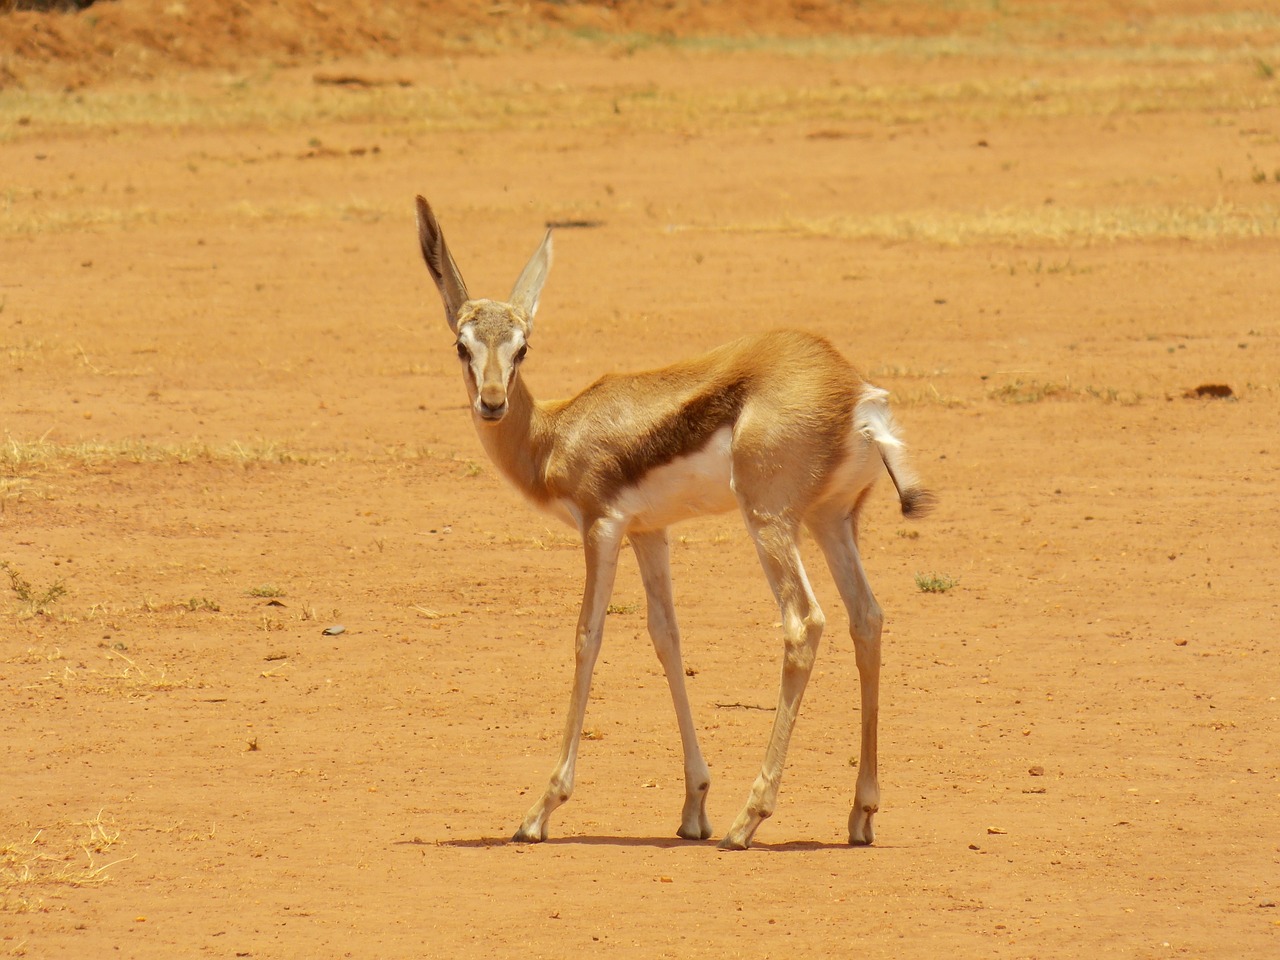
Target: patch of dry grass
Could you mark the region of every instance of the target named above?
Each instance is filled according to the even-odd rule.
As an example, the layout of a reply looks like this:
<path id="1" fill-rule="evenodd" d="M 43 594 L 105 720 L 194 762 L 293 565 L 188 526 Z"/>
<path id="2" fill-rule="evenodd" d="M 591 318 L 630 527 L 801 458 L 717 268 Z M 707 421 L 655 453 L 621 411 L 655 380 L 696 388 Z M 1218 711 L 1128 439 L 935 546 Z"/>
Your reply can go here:
<path id="1" fill-rule="evenodd" d="M 969 28 L 933 34 L 925 32 L 833 34 L 812 37 L 659 35 L 637 33 L 620 35 L 598 30 L 578 29 L 575 35 L 600 45 L 633 52 L 654 48 L 671 48 L 693 53 L 747 53 L 830 60 L 881 58 L 923 62 L 958 58 L 999 59 L 1049 65 L 1087 61 L 1133 64 L 1192 64 L 1213 62 L 1232 52 L 1270 49 L 1280 42 L 1280 15 L 1262 9 L 1217 11 L 1190 15 L 1163 13 L 1156 7 L 1139 20 L 1123 15 L 1101 25 L 1092 19 L 1086 26 L 1074 21 L 1070 10 L 1059 3 L 1050 10 L 1025 9 L 1004 14 L 993 0 L 950 0 L 945 6 L 953 12 L 966 7 L 983 15 Z"/>
<path id="2" fill-rule="evenodd" d="M 1202 112 L 1263 109 L 1280 104 L 1280 89 L 1273 84 L 1254 82 L 1242 85 L 1231 78 L 1235 64 L 1168 73 L 1104 68 L 1098 74 L 1024 77 L 996 77 L 989 80 L 795 87 L 747 86 L 705 94 L 675 92 L 654 94 L 631 104 L 634 111 L 644 108 L 656 128 L 663 128 L 662 118 L 679 118 L 704 128 L 733 129 L 747 125 L 770 126 L 795 123 L 860 122 L 887 124 L 923 124 L 951 118 L 985 122 L 1033 118 L 1090 117 L 1108 118 L 1177 111 Z M 633 98 L 624 96 L 620 104 L 624 112 Z"/>
<path id="3" fill-rule="evenodd" d="M 40 497 L 40 492 L 27 477 L 0 477 L 0 515 L 6 513 L 10 502 L 19 503 L 32 497 Z"/>
<path id="4" fill-rule="evenodd" d="M 0 837 L 0 913 L 28 913 L 44 908 L 45 899 L 60 888 L 93 886 L 109 882 L 111 868 L 133 858 L 120 855 L 116 848 L 121 842 L 121 831 L 111 816 L 102 810 L 89 820 L 30 828 L 21 837 Z"/>
<path id="5" fill-rule="evenodd" d="M 132 699 L 143 699 L 155 693 L 169 692 L 174 690 L 202 687 L 201 683 L 190 677 L 179 678 L 171 677 L 166 667 L 144 667 L 118 649 L 104 649 L 102 653 L 107 663 L 101 667 L 67 661 L 38 681 L 41 686 L 53 685 L 69 691 Z"/>
<path id="6" fill-rule="evenodd" d="M 1136 391 L 1090 385 L 1077 386 L 1068 378 L 1062 381 L 1042 381 L 1034 379 L 1026 380 L 1016 378 L 1006 383 L 990 389 L 986 395 L 991 399 L 1008 404 L 1030 404 L 1048 401 L 1093 401 L 1108 404 L 1114 403 L 1128 405 L 1140 403 L 1144 397 Z"/>
<path id="7" fill-rule="evenodd" d="M 9 89 L 0 101 L 0 143 L 86 133 L 127 139 L 152 130 L 304 130 L 332 124 L 370 124 L 398 138 L 446 133 L 519 130 L 665 132 L 748 130 L 867 122 L 890 125 L 968 119 L 984 122 L 1033 117 L 1115 117 L 1154 112 L 1253 113 L 1280 108 L 1280 17 L 1255 11 L 1184 17 L 1154 15 L 1102 34 L 1090 28 L 1087 43 L 1063 42 L 1064 28 L 997 17 L 1000 29 L 975 36 L 873 36 L 810 38 L 587 38 L 605 50 L 679 47 L 681 57 L 813 59 L 860 63 L 881 58 L 895 69 L 867 74 L 894 80 L 777 82 L 767 70 L 743 71 L 737 79 L 695 86 L 681 83 L 678 70 L 658 81 L 616 80 L 574 85 L 491 77 L 477 83 L 459 71 L 445 84 L 385 84 L 355 88 L 319 83 L 303 72 L 211 77 L 184 84 L 112 84 L 75 91 Z M 1154 239 L 1216 240 L 1280 235 L 1280 211 L 1273 205 L 1244 210 L 1222 205 L 1214 207 L 944 211 L 731 225 L 724 229 L 952 244 L 1035 241 L 1062 244 Z M 190 210 L 129 201 L 113 206 L 84 195 L 81 183 L 36 186 L 8 185 L 0 188 L 0 236 L 107 228 L 120 229 L 189 222 Z M 334 202 L 227 203 L 201 212 L 203 218 L 235 224 L 342 221 L 375 222 L 403 215 L 397 206 L 349 198 Z M 192 157 L 192 165 L 239 167 L 265 158 L 229 150 Z M 285 158 L 344 155 L 315 140 Z M 952 80 L 936 66 L 952 60 L 969 79 Z M 971 69 L 994 59 L 1007 65 L 988 71 Z M 1255 175 L 1275 177 L 1270 166 Z"/>
<path id="8" fill-rule="evenodd" d="M 261 440 L 215 445 L 196 440 L 178 443 L 153 443 L 139 440 L 107 441 L 88 441 L 66 444 L 44 439 L 26 440 L 7 436 L 0 444 L 0 471 L 14 477 L 30 476 L 42 469 L 62 464 L 89 466 L 122 463 L 144 464 L 157 463 L 219 462 L 246 465 L 253 463 L 288 463 L 309 462 L 308 458 L 277 441 Z"/>
<path id="9" fill-rule="evenodd" d="M 708 228 L 734 232 L 778 233 L 829 238 L 927 243 L 943 246 L 959 246 L 975 243 L 1080 246 L 1101 242 L 1147 242 L 1169 240 L 1199 242 L 1280 237 L 1280 205 L 1264 204 L 1249 209 L 1222 202 L 1211 207 L 1181 206 L 1146 207 L 1072 208 L 1054 205 L 987 211 L 926 210 L 911 213 L 864 216 L 836 216 L 818 219 L 794 218 L 740 223 Z"/>
<path id="10" fill-rule="evenodd" d="M 123 206 L 95 206 L 83 204 L 57 205 L 49 203 L 54 197 L 44 196 L 40 205 L 24 204 L 0 221 L 0 232 L 18 235 L 80 230 L 103 227 L 132 229 L 137 227 L 189 222 L 191 212 L 176 208 L 158 208 L 140 204 Z M 263 205 L 242 201 L 205 211 L 205 221 L 236 224 L 281 223 L 301 223 L 322 221 L 377 222 L 396 212 L 360 201 L 349 200 L 332 204 L 308 202 L 281 202 Z M 17 349 L 10 349 L 11 359 L 15 358 Z"/>
<path id="11" fill-rule="evenodd" d="M 587 86 L 495 79 L 479 83 L 458 75 L 445 84 L 380 84 L 355 88 L 313 82 L 303 73 L 211 77 L 181 85 L 116 84 L 73 91 L 12 89 L 0 101 L 0 142 L 37 138 L 61 131 L 107 131 L 122 138 L 139 129 L 206 130 L 304 128 L 323 123 L 363 123 L 400 126 L 407 134 L 527 129 L 729 129 L 842 119 L 902 123 L 962 117 L 982 119 L 1062 115 L 1115 116 L 1159 111 L 1260 109 L 1280 104 L 1280 85 L 1269 83 L 1256 64 L 1280 66 L 1280 30 L 1272 13 L 1202 19 L 1151 17 L 1140 31 L 1118 29 L 1094 42 L 1064 43 L 1062 29 L 1023 24 L 977 36 L 833 36 L 803 39 L 768 37 L 713 37 L 667 38 L 581 34 L 590 49 L 660 56 L 677 49 L 680 56 L 724 59 L 746 54 L 759 58 L 863 63 L 878 60 L 904 67 L 901 74 L 913 78 L 910 63 L 1001 61 L 1011 65 L 987 79 L 790 85 L 770 84 L 767 71 L 746 73 L 739 83 L 692 88 L 673 83 L 598 82 Z M 246 160 L 233 156 L 205 158 L 202 162 L 237 164 Z M 1079 36 L 1097 37 L 1093 28 Z"/>
<path id="12" fill-rule="evenodd" d="M 941 392 L 936 385 L 930 383 L 923 386 L 911 388 L 903 388 L 895 387 L 890 390 L 890 399 L 893 406 L 900 408 L 939 407 L 952 409 L 964 407 L 969 404 L 964 398 Z"/>

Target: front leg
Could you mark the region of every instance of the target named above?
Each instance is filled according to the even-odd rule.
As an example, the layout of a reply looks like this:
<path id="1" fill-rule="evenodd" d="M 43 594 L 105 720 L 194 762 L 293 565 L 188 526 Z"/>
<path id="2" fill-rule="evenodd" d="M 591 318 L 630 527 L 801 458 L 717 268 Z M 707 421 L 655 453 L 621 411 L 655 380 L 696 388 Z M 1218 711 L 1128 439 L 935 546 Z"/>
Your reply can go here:
<path id="1" fill-rule="evenodd" d="M 710 773 L 699 746 L 686 687 L 679 631 L 676 620 L 670 575 L 669 546 L 665 529 L 631 534 L 631 542 L 639 564 L 647 600 L 648 628 L 657 655 L 666 677 L 674 705 L 684 758 L 685 796 L 678 836 L 687 839 L 708 839 L 713 833 L 706 809 Z"/>
<path id="2" fill-rule="evenodd" d="M 615 577 L 623 529 L 622 524 L 612 520 L 598 520 L 584 524 L 584 547 L 586 559 L 586 582 L 575 642 L 575 662 L 572 692 L 562 737 L 559 758 L 544 793 L 528 812 L 513 838 L 517 842 L 539 842 L 547 839 L 549 818 L 552 812 L 570 798 L 573 790 L 577 753 L 587 705 L 591 680 L 602 640 L 604 620 Z"/>

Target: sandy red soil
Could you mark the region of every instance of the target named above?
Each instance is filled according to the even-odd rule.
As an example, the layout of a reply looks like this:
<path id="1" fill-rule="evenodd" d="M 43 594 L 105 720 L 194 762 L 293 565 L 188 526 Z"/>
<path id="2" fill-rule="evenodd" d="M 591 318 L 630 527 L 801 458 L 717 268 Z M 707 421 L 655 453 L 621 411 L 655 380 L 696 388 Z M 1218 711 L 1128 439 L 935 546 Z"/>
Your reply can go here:
<path id="1" fill-rule="evenodd" d="M 1280 118 L 1274 17 L 1233 33 L 1224 5 L 1063 4 L 1059 32 L 1040 6 L 952 5 L 771 5 L 771 19 L 737 23 L 726 5 L 535 5 L 478 25 L 463 5 L 397 4 L 404 24 L 452 17 L 435 41 L 358 37 L 315 4 L 276 4 L 277 38 L 172 14 L 157 40 L 158 5 L 124 0 L 75 16 L 0 15 L 0 202 L 0 745 L 0 957 L 1270 957 L 1280 952 L 1277 499 L 1280 494 Z M 605 371 L 659 366 L 747 332 L 794 324 L 829 336 L 893 401 L 938 510 L 917 524 L 897 516 L 887 483 L 868 508 L 862 547 L 886 616 L 878 844 L 854 849 L 843 843 L 856 772 L 857 679 L 844 611 L 818 558 L 809 566 L 830 621 L 774 815 L 744 855 L 674 838 L 683 790 L 674 716 L 646 631 L 639 577 L 625 554 L 586 723 L 576 792 L 540 846 L 506 842 L 551 768 L 567 692 L 583 558 L 572 532 L 525 506 L 488 465 L 470 424 L 448 329 L 414 242 L 412 195 L 431 197 L 473 293 L 503 296 L 549 220 L 594 220 L 594 228 L 562 229 L 525 376 L 539 397 L 567 396 Z M 673 565 L 696 721 L 712 771 L 711 816 L 720 837 L 758 769 L 775 702 L 780 648 L 776 610 L 739 519 L 727 515 L 674 530 Z M 708 36 L 864 37 L 865 53 L 796 54 L 765 43 L 679 44 L 685 29 Z M 623 41 L 565 28 L 628 15 Z M 945 594 L 918 590 L 917 573 L 953 579 Z M 421 97 L 423 118 L 399 111 L 395 97 Z M 910 43 L 968 43 L 927 57 Z M 1203 384 L 1228 385 L 1228 398 L 1195 396 Z"/>

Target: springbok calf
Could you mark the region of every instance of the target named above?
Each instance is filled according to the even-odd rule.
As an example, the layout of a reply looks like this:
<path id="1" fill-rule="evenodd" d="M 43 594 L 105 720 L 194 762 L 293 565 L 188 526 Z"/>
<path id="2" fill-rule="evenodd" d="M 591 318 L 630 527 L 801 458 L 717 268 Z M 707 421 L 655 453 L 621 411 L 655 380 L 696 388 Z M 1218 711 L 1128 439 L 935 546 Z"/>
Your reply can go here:
<path id="1" fill-rule="evenodd" d="M 443 299 L 481 442 L 497 467 L 530 501 L 570 522 L 582 535 L 586 559 L 585 591 L 577 627 L 572 692 L 557 763 L 546 788 L 516 831 L 515 842 L 545 841 L 550 814 L 572 794 L 578 745 L 622 541 L 628 537 L 637 558 L 647 599 L 648 629 L 670 688 L 684 751 L 685 794 L 679 837 L 704 840 L 713 834 L 706 810 L 710 774 L 698 744 L 686 688 L 670 578 L 667 526 L 694 516 L 740 508 L 781 611 L 784 651 L 779 701 L 762 768 L 741 811 L 719 847 L 745 850 L 760 824 L 774 812 L 785 756 L 825 622 L 800 559 L 799 527 L 807 526 L 824 553 L 850 618 L 861 690 L 861 757 L 848 833 L 851 844 L 871 844 L 878 803 L 877 722 L 882 616 L 862 567 L 856 543 L 858 515 L 882 467 L 894 483 L 904 516 L 921 514 L 933 502 L 907 465 L 886 401 L 887 393 L 861 381 L 846 360 L 824 339 L 797 331 L 781 331 L 740 339 L 699 358 L 637 375 L 606 375 L 569 401 L 537 403 L 519 375 L 553 254 L 550 231 L 526 265 L 506 302 L 470 298 L 430 204 L 417 197 L 417 218 L 422 255 Z"/>

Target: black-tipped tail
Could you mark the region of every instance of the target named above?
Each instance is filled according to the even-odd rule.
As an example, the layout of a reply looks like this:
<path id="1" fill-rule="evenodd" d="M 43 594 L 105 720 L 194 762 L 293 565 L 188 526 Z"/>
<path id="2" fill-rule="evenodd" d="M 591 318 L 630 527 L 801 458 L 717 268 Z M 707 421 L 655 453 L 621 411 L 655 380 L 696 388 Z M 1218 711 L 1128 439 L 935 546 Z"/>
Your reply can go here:
<path id="1" fill-rule="evenodd" d="M 911 480 L 912 485 L 904 487 L 900 479 L 892 461 L 900 458 L 893 455 L 897 448 L 876 443 L 887 472 L 899 497 L 901 513 L 906 517 L 913 518 L 922 517 L 932 510 L 937 501 L 936 497 L 931 491 L 915 485 L 913 475 Z M 899 469 L 905 468 L 900 460 Z"/>
<path id="2" fill-rule="evenodd" d="M 932 492 L 922 488 L 912 488 L 900 493 L 901 512 L 904 516 L 912 518 L 922 517 L 931 511 L 937 503 L 937 498 Z"/>
<path id="3" fill-rule="evenodd" d="M 896 434 L 892 416 L 887 405 L 887 391 L 867 386 L 855 409 L 855 426 L 876 448 L 898 496 L 902 514 L 907 517 L 920 517 L 929 512 L 936 503 L 936 495 L 921 486 L 905 457 L 901 443 Z"/>

